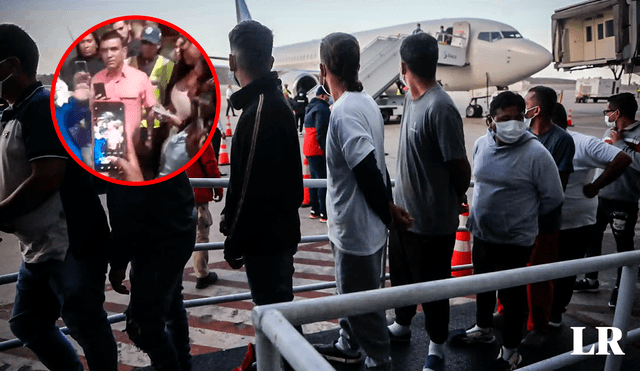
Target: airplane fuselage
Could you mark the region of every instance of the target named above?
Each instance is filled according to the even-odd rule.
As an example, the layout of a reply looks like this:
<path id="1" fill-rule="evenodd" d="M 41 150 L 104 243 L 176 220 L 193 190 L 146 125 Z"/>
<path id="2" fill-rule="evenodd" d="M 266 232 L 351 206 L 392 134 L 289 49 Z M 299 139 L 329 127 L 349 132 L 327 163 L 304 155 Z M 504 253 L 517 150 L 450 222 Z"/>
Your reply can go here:
<path id="1" fill-rule="evenodd" d="M 466 18 L 452 18 L 411 23 L 353 33 L 363 49 L 377 38 L 411 34 L 416 28 L 417 23 L 421 23 L 421 29 L 435 37 L 440 35 L 441 25 L 445 30 L 455 23 L 466 22 L 470 25 L 466 36 L 466 63 L 461 66 L 442 64 L 438 66 L 436 79 L 440 81 L 445 89 L 451 91 L 464 91 L 489 86 L 505 86 L 520 81 L 545 68 L 552 60 L 551 54 L 543 47 L 527 39 L 522 38 L 516 29 L 503 23 L 484 19 Z M 286 70 L 319 71 L 319 48 L 321 40 L 317 39 L 309 41 L 274 48 L 275 68 Z"/>

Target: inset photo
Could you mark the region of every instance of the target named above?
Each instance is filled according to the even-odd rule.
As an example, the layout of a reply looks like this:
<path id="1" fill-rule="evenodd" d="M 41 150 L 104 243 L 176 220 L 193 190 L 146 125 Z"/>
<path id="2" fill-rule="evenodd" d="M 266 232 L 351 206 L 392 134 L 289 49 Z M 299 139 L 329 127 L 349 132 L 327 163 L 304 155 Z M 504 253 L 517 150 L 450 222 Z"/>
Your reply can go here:
<path id="1" fill-rule="evenodd" d="M 209 58 L 202 48 L 190 35 L 171 23 L 152 17 L 129 16 L 111 19 L 93 27 L 73 42 L 58 65 L 54 80 L 55 96 L 52 96 L 52 108 L 55 112 L 56 129 L 66 149 L 79 164 L 97 176 L 114 183 L 129 185 L 143 185 L 157 183 L 187 169 L 206 149 L 216 128 L 220 104 L 218 79 Z"/>

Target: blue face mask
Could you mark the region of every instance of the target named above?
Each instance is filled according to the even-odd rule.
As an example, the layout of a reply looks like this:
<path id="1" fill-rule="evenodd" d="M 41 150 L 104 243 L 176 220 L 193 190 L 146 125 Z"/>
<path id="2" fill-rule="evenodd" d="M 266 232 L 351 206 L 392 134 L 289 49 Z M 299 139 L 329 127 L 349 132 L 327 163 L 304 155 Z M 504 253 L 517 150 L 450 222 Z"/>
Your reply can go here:
<path id="1" fill-rule="evenodd" d="M 492 117 L 492 121 L 495 123 L 496 136 L 500 141 L 506 144 L 510 144 L 515 142 L 522 136 L 529 126 L 530 119 L 526 119 L 523 121 L 515 120 L 511 120 L 500 122 L 496 122 Z"/>

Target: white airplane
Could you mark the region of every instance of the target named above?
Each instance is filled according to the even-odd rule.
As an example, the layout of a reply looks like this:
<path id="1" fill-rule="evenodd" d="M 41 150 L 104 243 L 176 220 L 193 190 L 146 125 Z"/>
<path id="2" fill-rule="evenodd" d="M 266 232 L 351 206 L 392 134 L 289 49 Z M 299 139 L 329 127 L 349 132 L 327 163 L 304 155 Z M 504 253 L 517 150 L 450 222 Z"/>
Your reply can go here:
<path id="1" fill-rule="evenodd" d="M 353 33 L 358 40 L 363 52 L 378 39 L 402 38 L 413 33 L 419 22 L 422 31 L 428 33 L 437 38 L 439 42 L 439 64 L 436 77 L 446 91 L 466 91 L 495 85 L 500 90 L 511 84 L 522 80 L 540 71 L 552 62 L 552 54 L 539 44 L 522 37 L 516 29 L 506 24 L 485 19 L 467 18 L 448 18 L 450 19 L 429 20 L 410 23 Z M 294 94 L 301 91 L 306 92 L 318 83 L 319 69 L 319 48 L 321 39 L 308 41 L 274 48 L 274 69 L 278 70 L 282 80 Z M 236 11 L 238 22 L 251 18 L 245 0 L 236 0 Z M 395 73 L 399 74 L 399 61 L 395 69 Z M 364 67 L 361 59 L 361 76 Z M 396 82 L 392 81 L 384 89 Z M 481 114 L 481 108 L 477 106 Z"/>

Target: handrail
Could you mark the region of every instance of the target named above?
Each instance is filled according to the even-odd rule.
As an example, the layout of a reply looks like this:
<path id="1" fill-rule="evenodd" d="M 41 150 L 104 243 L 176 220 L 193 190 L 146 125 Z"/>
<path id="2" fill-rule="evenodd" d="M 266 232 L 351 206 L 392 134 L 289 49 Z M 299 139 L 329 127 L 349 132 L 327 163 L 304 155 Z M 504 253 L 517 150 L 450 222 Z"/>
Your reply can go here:
<path id="1" fill-rule="evenodd" d="M 614 318 L 614 323 L 623 324 L 619 327 L 626 336 L 625 322 L 630 315 L 640 255 L 640 251 L 632 251 L 602 256 L 520 268 L 503 271 L 395 287 L 313 299 L 254 307 L 252 318 L 258 344 L 257 348 L 258 370 L 280 370 L 280 366 L 273 360 L 279 356 L 280 350 L 290 364 L 300 364 L 298 357 L 309 357 L 301 352 L 291 352 L 281 348 L 281 342 L 271 343 L 268 338 L 283 336 L 291 325 L 297 325 L 368 313 L 376 311 L 463 296 L 491 290 L 496 290 L 595 271 L 624 266 L 619 295 L 619 299 Z M 289 321 L 283 325 L 283 333 L 269 328 L 270 335 L 264 333 L 262 320 L 273 317 L 264 315 L 270 311 L 278 311 Z M 299 369 L 306 370 L 326 370 L 310 363 Z M 624 347 L 625 335 L 620 346 Z M 269 322 L 270 327 L 277 326 Z"/>

